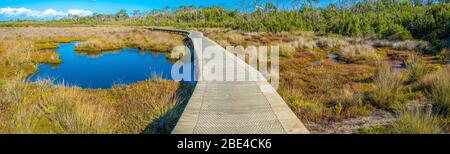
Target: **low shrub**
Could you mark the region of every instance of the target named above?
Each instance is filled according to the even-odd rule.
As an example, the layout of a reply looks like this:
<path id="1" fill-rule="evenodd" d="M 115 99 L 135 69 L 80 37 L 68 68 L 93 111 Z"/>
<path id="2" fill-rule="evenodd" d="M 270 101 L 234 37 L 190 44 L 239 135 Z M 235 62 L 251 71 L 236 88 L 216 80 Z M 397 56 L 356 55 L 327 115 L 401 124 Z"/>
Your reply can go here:
<path id="1" fill-rule="evenodd" d="M 412 37 L 411 33 L 404 27 L 400 25 L 396 24 L 388 24 L 388 25 L 383 27 L 383 29 L 381 29 L 381 33 L 382 37 L 387 38 L 391 40 L 404 40 L 411 39 Z"/>

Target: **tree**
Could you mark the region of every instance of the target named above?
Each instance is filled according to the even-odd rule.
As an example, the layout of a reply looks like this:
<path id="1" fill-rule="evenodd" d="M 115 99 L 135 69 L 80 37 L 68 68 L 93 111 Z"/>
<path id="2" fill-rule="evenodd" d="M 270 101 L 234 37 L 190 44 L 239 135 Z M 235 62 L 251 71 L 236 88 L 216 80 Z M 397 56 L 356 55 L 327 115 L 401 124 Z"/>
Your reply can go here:
<path id="1" fill-rule="evenodd" d="M 132 12 L 133 17 L 141 17 L 142 15 L 141 11 L 139 10 L 133 10 L 133 14 Z"/>
<path id="2" fill-rule="evenodd" d="M 118 18 L 129 18 L 129 16 L 126 10 L 123 9 L 121 10 L 115 14 L 115 17 Z"/>

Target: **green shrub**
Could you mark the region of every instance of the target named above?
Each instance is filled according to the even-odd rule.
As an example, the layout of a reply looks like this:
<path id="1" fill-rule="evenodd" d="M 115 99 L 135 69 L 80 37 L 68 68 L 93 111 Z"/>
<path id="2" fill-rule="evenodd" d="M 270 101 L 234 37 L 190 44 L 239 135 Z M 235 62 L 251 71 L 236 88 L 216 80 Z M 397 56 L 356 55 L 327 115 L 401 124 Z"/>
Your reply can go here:
<path id="1" fill-rule="evenodd" d="M 381 33 L 382 37 L 385 38 L 393 40 L 403 40 L 412 39 L 412 36 L 410 32 L 404 27 L 400 25 L 396 24 L 386 24 L 389 25 L 384 28 L 382 28 Z"/>

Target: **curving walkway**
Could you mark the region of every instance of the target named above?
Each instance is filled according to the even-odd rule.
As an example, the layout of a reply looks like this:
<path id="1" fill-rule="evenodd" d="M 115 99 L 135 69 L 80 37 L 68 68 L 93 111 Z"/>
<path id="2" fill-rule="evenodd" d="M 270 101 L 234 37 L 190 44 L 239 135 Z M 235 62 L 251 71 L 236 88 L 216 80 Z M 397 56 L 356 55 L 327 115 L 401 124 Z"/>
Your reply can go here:
<path id="1" fill-rule="evenodd" d="M 234 76 L 240 73 L 247 73 L 247 79 L 236 79 L 236 81 L 208 81 L 203 79 L 206 77 L 212 77 L 207 74 L 199 74 L 198 82 L 192 96 L 172 133 L 175 134 L 308 134 L 309 132 L 295 115 L 276 91 L 267 81 L 261 79 L 261 74 L 256 70 L 248 65 L 243 61 L 227 51 L 216 43 L 205 37 L 199 32 L 175 30 L 164 30 L 162 31 L 182 32 L 187 33 L 193 43 L 194 53 L 196 58 L 195 63 L 196 71 L 198 68 L 207 67 L 206 63 L 215 62 L 208 58 L 198 59 L 203 54 L 201 49 L 211 46 L 217 51 L 228 57 L 224 60 L 226 64 L 235 64 L 233 65 L 224 65 L 218 69 L 223 69 L 226 75 L 222 77 Z M 233 70 L 228 68 L 234 67 Z"/>

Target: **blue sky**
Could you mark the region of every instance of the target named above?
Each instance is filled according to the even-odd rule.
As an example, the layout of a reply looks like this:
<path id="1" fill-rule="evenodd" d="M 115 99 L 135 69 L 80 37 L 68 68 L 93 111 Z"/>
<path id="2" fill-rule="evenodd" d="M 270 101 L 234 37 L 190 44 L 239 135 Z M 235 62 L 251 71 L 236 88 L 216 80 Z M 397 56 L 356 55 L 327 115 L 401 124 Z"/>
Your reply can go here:
<path id="1" fill-rule="evenodd" d="M 0 0 L 0 20 L 25 19 L 51 19 L 60 18 L 72 14 L 84 16 L 85 15 L 89 15 L 95 13 L 114 13 L 122 9 L 126 9 L 130 12 L 134 10 L 148 11 L 154 9 L 160 9 L 166 6 L 170 6 L 172 8 L 185 5 L 208 6 L 222 6 L 228 9 L 238 9 L 243 6 L 241 5 L 243 0 L 69 0 Z M 291 6 L 289 0 L 268 0 L 274 3 L 283 4 L 285 8 Z M 320 4 L 323 5 L 327 4 L 329 0 L 322 0 Z"/>

